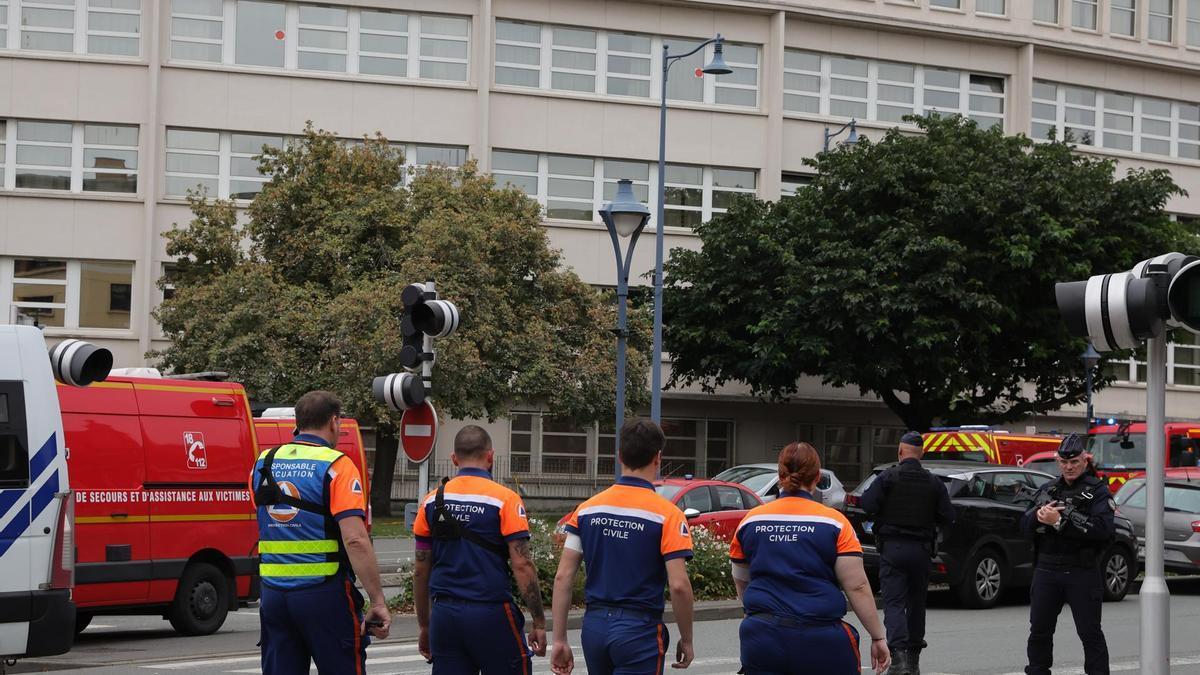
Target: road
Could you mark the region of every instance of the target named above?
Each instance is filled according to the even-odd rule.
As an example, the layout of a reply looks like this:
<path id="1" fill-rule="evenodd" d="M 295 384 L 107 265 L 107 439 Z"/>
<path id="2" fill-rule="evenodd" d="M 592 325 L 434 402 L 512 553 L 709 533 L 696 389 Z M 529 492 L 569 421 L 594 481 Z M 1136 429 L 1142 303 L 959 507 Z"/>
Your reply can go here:
<path id="1" fill-rule="evenodd" d="M 82 672 L 92 675 L 175 673 L 197 675 L 204 673 L 259 673 L 259 659 L 254 650 L 258 635 L 256 609 L 234 613 L 216 635 L 197 638 L 177 638 L 165 622 L 154 617 L 101 617 L 81 636 L 73 652 L 54 659 L 21 662 L 8 672 Z M 1019 673 L 1022 668 L 1029 608 L 1017 598 L 990 611 L 960 610 L 946 592 L 932 592 L 928 618 L 930 647 L 921 657 L 925 675 Z M 1195 627 L 1200 624 L 1200 580 L 1172 583 L 1172 673 L 1200 675 L 1200 641 Z M 696 625 L 697 662 L 686 672 L 698 675 L 729 674 L 738 671 L 737 620 L 701 622 Z M 1137 672 L 1139 605 L 1136 595 L 1122 602 L 1104 605 L 1104 621 L 1114 672 Z M 416 651 L 409 635 L 370 646 L 368 664 L 371 675 L 425 674 L 430 671 Z M 1082 653 L 1068 610 L 1059 621 L 1056 674 L 1082 673 Z M 535 659 L 534 674 L 550 673 L 545 659 Z M 577 673 L 586 673 L 580 650 L 576 649 Z M 568 638 L 572 645 L 579 646 L 579 631 L 571 631 Z"/>

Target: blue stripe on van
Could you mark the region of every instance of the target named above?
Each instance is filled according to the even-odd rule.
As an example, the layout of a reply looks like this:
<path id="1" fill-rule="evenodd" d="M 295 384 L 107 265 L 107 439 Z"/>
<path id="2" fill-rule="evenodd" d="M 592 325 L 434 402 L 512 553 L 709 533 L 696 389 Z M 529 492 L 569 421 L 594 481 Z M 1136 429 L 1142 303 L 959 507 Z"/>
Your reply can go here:
<path id="1" fill-rule="evenodd" d="M 9 489 L 0 491 L 0 516 L 6 514 L 11 506 L 25 493 L 25 489 Z"/>
<path id="2" fill-rule="evenodd" d="M 14 515 L 13 519 L 0 531 L 0 557 L 8 551 L 8 550 L 28 527 L 30 522 L 29 513 L 29 505 L 25 504 L 20 507 Z"/>
<path id="3" fill-rule="evenodd" d="M 31 521 L 37 519 L 49 503 L 54 499 L 54 495 L 58 492 L 59 482 L 59 476 L 57 472 L 48 477 L 44 485 L 35 494 L 31 502 Z"/>
<path id="4" fill-rule="evenodd" d="M 43 445 L 30 459 L 30 483 L 36 482 L 42 473 L 52 462 L 56 454 L 57 449 L 56 438 L 56 434 L 52 434 Z"/>

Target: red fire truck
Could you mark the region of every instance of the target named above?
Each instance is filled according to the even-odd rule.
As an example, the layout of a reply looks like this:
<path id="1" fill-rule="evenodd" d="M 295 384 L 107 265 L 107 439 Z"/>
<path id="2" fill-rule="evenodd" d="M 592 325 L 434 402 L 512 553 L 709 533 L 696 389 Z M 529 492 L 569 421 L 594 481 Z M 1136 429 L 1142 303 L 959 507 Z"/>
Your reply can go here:
<path id="1" fill-rule="evenodd" d="M 1145 471 L 1146 465 L 1146 426 L 1145 422 L 1116 421 L 1112 423 L 1093 427 L 1088 431 L 1087 448 L 1093 455 L 1097 472 L 1108 479 L 1111 490 L 1115 492 L 1134 474 Z M 1164 430 L 1167 454 L 1165 467 L 1195 466 L 1200 454 L 1200 422 L 1172 422 L 1164 425 Z"/>
<path id="2" fill-rule="evenodd" d="M 1062 437 L 1056 434 L 1017 434 L 983 425 L 963 425 L 965 426 L 936 428 L 923 434 L 924 448 L 924 458 L 930 460 L 963 460 L 997 464 L 1021 465 L 1026 458 L 1038 452 L 1057 449 Z"/>

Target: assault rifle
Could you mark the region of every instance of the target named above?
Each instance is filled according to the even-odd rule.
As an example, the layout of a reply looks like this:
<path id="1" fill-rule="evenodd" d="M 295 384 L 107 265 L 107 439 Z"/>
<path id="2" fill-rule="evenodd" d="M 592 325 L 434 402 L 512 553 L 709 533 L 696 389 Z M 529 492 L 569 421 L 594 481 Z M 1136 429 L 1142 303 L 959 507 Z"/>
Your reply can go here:
<path id="1" fill-rule="evenodd" d="M 1048 504 L 1055 504 L 1063 506 L 1061 515 L 1065 522 L 1086 533 L 1091 529 L 1088 513 L 1080 510 L 1080 506 L 1092 499 L 1093 495 L 1086 490 L 1078 495 L 1064 499 L 1060 497 L 1060 487 L 1056 486 L 1044 491 L 1027 486 L 1021 486 L 1018 494 L 1029 498 L 1033 503 L 1034 507 L 1039 509 Z"/>

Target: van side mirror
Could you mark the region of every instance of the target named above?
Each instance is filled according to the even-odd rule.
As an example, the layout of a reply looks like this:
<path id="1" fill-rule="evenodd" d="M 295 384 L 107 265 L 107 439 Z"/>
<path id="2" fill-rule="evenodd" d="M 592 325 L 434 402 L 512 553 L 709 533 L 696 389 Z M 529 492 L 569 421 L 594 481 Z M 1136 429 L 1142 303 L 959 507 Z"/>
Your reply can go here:
<path id="1" fill-rule="evenodd" d="M 688 519 L 692 519 L 697 517 L 701 515 L 700 511 L 694 508 L 687 508 L 684 512 L 685 517 Z"/>

